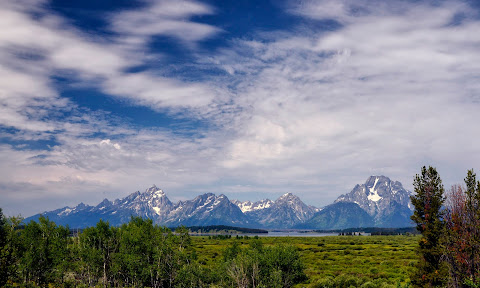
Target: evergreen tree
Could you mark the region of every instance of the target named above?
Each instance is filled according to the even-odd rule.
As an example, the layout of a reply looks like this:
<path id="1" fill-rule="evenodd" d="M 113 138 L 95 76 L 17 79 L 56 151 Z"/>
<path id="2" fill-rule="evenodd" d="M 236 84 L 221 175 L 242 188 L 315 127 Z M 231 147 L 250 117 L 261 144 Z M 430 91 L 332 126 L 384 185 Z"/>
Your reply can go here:
<path id="1" fill-rule="evenodd" d="M 6 284 L 8 276 L 7 259 L 7 245 L 8 231 L 7 222 L 1 208 L 0 209 L 0 287 L 2 287 Z"/>
<path id="2" fill-rule="evenodd" d="M 431 167 L 427 169 L 424 165 L 420 175 L 416 175 L 414 181 L 414 189 L 416 194 L 411 197 L 411 201 L 415 208 L 414 213 L 411 218 L 416 224 L 416 228 L 422 235 L 419 244 L 419 250 L 420 258 L 415 271 L 411 276 L 411 282 L 414 287 L 441 287 L 446 283 L 447 277 L 447 271 L 446 264 L 441 261 L 443 250 L 440 240 L 443 234 L 445 222 L 443 218 L 444 214 L 442 207 L 445 200 L 444 193 L 444 188 L 439 175 L 435 168 Z"/>
<path id="3" fill-rule="evenodd" d="M 466 185 L 466 207 L 467 221 L 466 226 L 469 237 L 468 242 L 468 247 L 467 251 L 468 257 L 467 265 L 469 266 L 467 270 L 469 281 L 478 286 L 480 282 L 478 278 L 480 273 L 480 259 L 479 255 L 480 243 L 480 202 L 479 204 L 480 196 L 480 182 L 476 182 L 476 175 L 472 169 L 467 171 L 467 176 L 464 180 Z"/>

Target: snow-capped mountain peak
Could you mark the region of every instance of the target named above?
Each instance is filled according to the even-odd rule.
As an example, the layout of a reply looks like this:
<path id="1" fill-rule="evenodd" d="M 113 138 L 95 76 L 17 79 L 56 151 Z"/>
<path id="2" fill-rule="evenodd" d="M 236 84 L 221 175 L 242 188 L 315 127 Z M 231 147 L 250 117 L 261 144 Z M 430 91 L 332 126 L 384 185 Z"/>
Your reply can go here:
<path id="1" fill-rule="evenodd" d="M 154 197 L 162 197 L 166 196 L 164 192 L 154 184 L 150 187 L 151 188 L 146 189 L 145 193 L 148 194 L 152 195 Z"/>
<path id="2" fill-rule="evenodd" d="M 385 217 L 388 215 L 394 215 L 391 213 L 400 213 L 407 214 L 407 212 L 410 208 L 410 198 L 411 192 L 404 189 L 400 182 L 391 180 L 387 177 L 383 176 L 370 176 L 364 184 L 359 185 L 357 184 L 351 192 L 338 197 L 335 203 L 342 202 L 352 202 L 357 204 L 378 222 L 384 221 Z"/>
<path id="3" fill-rule="evenodd" d="M 286 193 L 281 196 L 277 199 L 277 201 L 281 199 L 289 199 L 298 198 L 298 197 L 289 192 L 287 193 Z"/>
<path id="4" fill-rule="evenodd" d="M 298 223 L 301 223 L 313 216 L 313 214 L 318 210 L 312 206 L 308 206 L 301 201 L 299 197 L 294 195 L 291 193 L 287 193 L 279 197 L 275 202 L 267 199 L 253 203 L 248 201 L 236 203 L 247 215 L 265 227 L 269 227 L 273 228 L 280 227 L 290 227 Z"/>

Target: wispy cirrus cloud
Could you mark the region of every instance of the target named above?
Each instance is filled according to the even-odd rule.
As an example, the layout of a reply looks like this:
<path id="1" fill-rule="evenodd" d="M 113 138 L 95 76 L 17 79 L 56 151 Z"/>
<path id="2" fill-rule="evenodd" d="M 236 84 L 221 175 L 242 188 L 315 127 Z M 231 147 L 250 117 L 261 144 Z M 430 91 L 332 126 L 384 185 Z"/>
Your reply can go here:
<path id="1" fill-rule="evenodd" d="M 3 81 L 1 99 L 4 104 L 4 121 L 0 124 L 16 127 L 22 119 L 27 120 L 17 111 L 28 105 L 49 105 L 53 102 L 62 103 L 50 77 L 59 75 L 77 78 L 81 81 L 86 82 L 111 95 L 125 98 L 153 108 L 188 107 L 203 107 L 210 103 L 215 92 L 203 84 L 191 84 L 157 75 L 147 71 L 138 73 L 126 73 L 127 68 L 142 64 L 144 60 L 141 53 L 136 52 L 147 49 L 149 39 L 156 35 L 169 35 L 188 42 L 198 41 L 217 33 L 218 29 L 209 25 L 192 22 L 187 19 L 194 15 L 212 13 L 211 7 L 194 2 L 185 1 L 181 4 L 173 1 L 150 2 L 147 7 L 137 11 L 126 11 L 119 14 L 111 20 L 111 26 L 119 35 L 114 39 L 104 39 L 89 35 L 71 26 L 60 17 L 43 10 L 40 2 L 33 1 L 28 5 L 2 4 L 0 27 L 5 33 L 0 34 L 0 57 L 2 68 Z M 131 50 L 124 47 L 119 39 L 127 39 L 133 35 L 144 39 L 135 45 L 136 49 Z M 31 14 L 32 10 L 42 16 L 34 18 Z M 168 26 L 165 21 L 170 21 Z"/>

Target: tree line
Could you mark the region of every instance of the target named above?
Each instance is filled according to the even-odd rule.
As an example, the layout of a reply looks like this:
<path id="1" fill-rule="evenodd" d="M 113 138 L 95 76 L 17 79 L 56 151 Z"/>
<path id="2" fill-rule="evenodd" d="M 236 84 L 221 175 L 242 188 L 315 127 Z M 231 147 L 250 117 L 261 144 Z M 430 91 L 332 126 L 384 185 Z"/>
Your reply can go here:
<path id="1" fill-rule="evenodd" d="M 473 170 L 469 170 L 465 179 L 465 185 L 453 185 L 450 190 L 445 191 L 440 176 L 434 167 L 423 167 L 420 174 L 416 175 L 414 181 L 415 194 L 410 198 L 415 208 L 412 219 L 416 224 L 416 228 L 422 235 L 419 242 L 418 251 L 420 257 L 414 273 L 410 276 L 413 287 L 480 287 L 480 181 L 476 181 L 476 175 Z"/>
<path id="2" fill-rule="evenodd" d="M 47 218 L 40 217 L 39 222 L 22 223 L 22 219 L 16 217 L 6 218 L 0 208 L 0 287 L 46 287 L 50 285 L 56 287 L 243 287 L 288 287 L 305 280 L 304 267 L 295 247 L 278 245 L 264 248 L 260 240 L 252 241 L 249 247 L 241 248 L 237 242 L 225 250 L 223 259 L 211 265 L 199 264 L 187 227 L 177 228 L 174 233 L 168 228 L 154 225 L 152 220 L 132 217 L 130 222 L 118 227 L 111 226 L 108 222 L 100 220 L 95 227 L 90 227 L 72 236 L 68 227 L 58 226 Z"/>

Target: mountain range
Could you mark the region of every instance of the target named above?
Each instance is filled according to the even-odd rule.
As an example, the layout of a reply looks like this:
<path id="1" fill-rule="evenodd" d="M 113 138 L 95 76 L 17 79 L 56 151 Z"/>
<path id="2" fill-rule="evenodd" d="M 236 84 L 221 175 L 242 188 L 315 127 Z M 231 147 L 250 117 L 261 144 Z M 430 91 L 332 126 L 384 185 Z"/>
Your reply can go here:
<path id="1" fill-rule="evenodd" d="M 350 193 L 342 195 L 332 204 L 321 209 L 306 204 L 297 196 L 287 192 L 274 201 L 266 199 L 255 202 L 247 201 L 230 200 L 223 194 L 218 196 L 212 193 L 203 194 L 189 200 L 172 203 L 164 192 L 154 185 L 142 192 L 137 191 L 124 198 L 111 201 L 105 199 L 96 206 L 91 206 L 81 203 L 74 207 L 67 207 L 35 215 L 24 220 L 38 220 L 41 214 L 60 225 L 67 225 L 71 228 L 82 228 L 95 225 L 101 219 L 115 226 L 128 222 L 132 215 L 152 219 L 156 224 L 174 227 L 181 225 L 190 226 L 225 225 L 241 227 L 278 229 L 294 228 L 305 229 L 340 229 L 356 227 L 403 227 L 412 226 L 410 219 L 412 208 L 409 197 L 412 193 L 405 190 L 400 182 L 391 180 L 384 176 L 370 176 L 364 184 L 356 185 Z"/>

